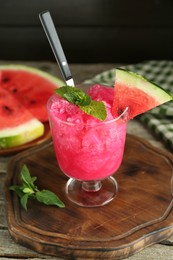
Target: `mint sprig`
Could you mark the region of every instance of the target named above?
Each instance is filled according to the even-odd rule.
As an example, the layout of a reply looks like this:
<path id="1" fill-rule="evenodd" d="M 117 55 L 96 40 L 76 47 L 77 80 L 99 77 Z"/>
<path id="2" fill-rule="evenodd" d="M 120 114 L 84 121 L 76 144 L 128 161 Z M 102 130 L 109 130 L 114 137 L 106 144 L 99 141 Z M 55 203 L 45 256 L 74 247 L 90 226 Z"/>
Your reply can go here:
<path id="1" fill-rule="evenodd" d="M 56 93 L 68 101 L 78 106 L 86 106 L 90 104 L 91 103 L 91 99 L 89 95 L 88 95 L 83 91 L 74 87 L 68 86 L 64 86 L 57 89 L 56 88 Z"/>
<path id="2" fill-rule="evenodd" d="M 20 199 L 21 206 L 26 210 L 27 210 L 27 204 L 29 199 L 35 199 L 39 202 L 43 203 L 47 205 L 52 205 L 57 206 L 61 208 L 64 208 L 65 206 L 63 202 L 59 199 L 57 195 L 52 192 L 48 190 L 44 190 L 44 189 L 40 191 L 36 185 L 34 183 L 37 179 L 37 177 L 31 177 L 29 170 L 25 164 L 22 168 L 20 175 L 21 183 L 21 185 L 14 185 L 9 187 L 10 190 L 15 191 L 18 196 Z"/>
<path id="3" fill-rule="evenodd" d="M 97 118 L 102 121 L 104 121 L 106 118 L 107 114 L 106 110 L 105 105 L 102 101 L 98 101 L 92 100 L 90 96 L 80 89 L 74 87 L 68 86 L 62 86 L 64 87 L 57 88 L 55 91 L 58 95 L 62 97 L 68 101 L 78 106 L 81 110 L 87 114 Z"/>
<path id="4" fill-rule="evenodd" d="M 97 118 L 101 120 L 102 121 L 104 121 L 107 115 L 104 103 L 101 101 L 97 101 L 91 100 L 91 101 L 90 105 L 86 106 L 79 106 L 83 112 L 84 111 L 87 114 Z"/>

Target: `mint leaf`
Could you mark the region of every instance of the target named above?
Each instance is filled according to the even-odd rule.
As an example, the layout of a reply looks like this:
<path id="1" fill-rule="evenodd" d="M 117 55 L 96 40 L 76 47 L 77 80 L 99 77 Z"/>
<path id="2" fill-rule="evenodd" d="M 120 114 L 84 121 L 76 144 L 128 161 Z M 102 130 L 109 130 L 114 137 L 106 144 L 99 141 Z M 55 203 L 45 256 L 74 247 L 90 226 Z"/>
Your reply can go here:
<path id="1" fill-rule="evenodd" d="M 64 86 L 59 88 L 58 88 L 55 90 L 57 94 L 65 99 L 70 102 L 78 106 L 80 105 L 85 106 L 90 104 L 91 100 L 90 96 L 85 93 L 85 92 L 80 89 L 74 87 L 68 86 Z"/>
<path id="2" fill-rule="evenodd" d="M 33 194 L 35 192 L 33 190 L 27 187 L 25 187 L 24 189 L 23 187 L 23 192 L 29 194 Z"/>
<path id="3" fill-rule="evenodd" d="M 28 199 L 38 199 L 36 200 L 47 205 L 54 205 L 63 208 L 65 207 L 64 203 L 59 199 L 57 195 L 50 191 L 46 190 L 39 191 L 36 185 L 34 185 L 34 183 L 37 178 L 35 177 L 31 177 L 30 173 L 26 165 L 25 164 L 22 168 L 20 175 L 21 183 L 21 185 L 14 185 L 9 187 L 9 190 L 15 191 L 18 196 L 20 199 L 21 206 L 26 210 L 27 210 L 27 207 Z"/>
<path id="4" fill-rule="evenodd" d="M 37 179 L 37 177 L 31 177 L 32 181 L 33 184 Z"/>
<path id="5" fill-rule="evenodd" d="M 29 184 L 31 181 L 31 177 L 28 169 L 26 165 L 25 164 L 22 168 L 21 173 L 21 179 L 25 184 Z"/>
<path id="6" fill-rule="evenodd" d="M 23 195 L 20 199 L 21 204 L 24 209 L 27 210 L 27 204 L 29 196 L 29 194 L 24 194 L 26 195 Z"/>
<path id="7" fill-rule="evenodd" d="M 24 193 L 21 188 L 21 187 L 17 185 L 12 185 L 14 186 L 10 186 L 9 189 L 10 190 L 15 191 L 17 195 L 21 198 L 24 194 Z"/>
<path id="8" fill-rule="evenodd" d="M 36 181 L 36 177 L 31 177 L 28 169 L 26 165 L 25 164 L 22 168 L 21 173 L 21 179 L 23 183 L 29 187 L 30 187 L 34 189 L 37 187 L 34 185 L 34 183 L 35 179 Z"/>
<path id="9" fill-rule="evenodd" d="M 59 199 L 57 195 L 52 192 L 48 190 L 41 190 L 43 191 L 38 191 L 36 194 L 36 198 L 38 201 L 43 203 L 47 205 L 55 205 L 60 207 L 63 208 L 65 207 L 64 203 Z"/>
<path id="10" fill-rule="evenodd" d="M 89 106 L 80 106 L 81 110 L 85 112 L 87 114 L 95 117 L 102 121 L 106 119 L 107 114 L 106 109 L 104 103 L 100 101 L 96 101 L 92 100 Z"/>
<path id="11" fill-rule="evenodd" d="M 65 86 L 63 87 L 57 88 L 55 91 L 58 95 L 62 97 L 68 101 L 80 107 L 81 110 L 87 114 L 99 119 L 100 120 L 102 121 L 106 119 L 107 114 L 105 106 L 103 102 L 101 101 L 97 101 L 91 100 L 90 96 L 80 89 L 73 87 L 69 86 Z"/>

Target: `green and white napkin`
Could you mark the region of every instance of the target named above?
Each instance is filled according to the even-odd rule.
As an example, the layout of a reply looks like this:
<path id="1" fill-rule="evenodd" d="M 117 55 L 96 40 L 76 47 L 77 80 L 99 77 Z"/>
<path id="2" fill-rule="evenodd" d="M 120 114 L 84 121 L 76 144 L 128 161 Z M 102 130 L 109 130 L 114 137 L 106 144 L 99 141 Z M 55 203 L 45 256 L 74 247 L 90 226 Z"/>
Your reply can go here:
<path id="1" fill-rule="evenodd" d="M 143 114 L 138 117 L 141 122 L 143 123 L 158 137 L 173 151 L 173 101 L 170 101 Z M 159 61 L 152 60 L 150 61 L 146 61 L 137 64 L 124 66 L 122 67 L 137 73 L 156 83 L 166 90 L 173 94 L 173 61 L 169 61 L 165 60 Z M 115 79 L 115 68 L 97 75 L 93 78 L 89 80 L 85 81 L 85 83 L 101 83 L 106 85 L 113 86 Z"/>

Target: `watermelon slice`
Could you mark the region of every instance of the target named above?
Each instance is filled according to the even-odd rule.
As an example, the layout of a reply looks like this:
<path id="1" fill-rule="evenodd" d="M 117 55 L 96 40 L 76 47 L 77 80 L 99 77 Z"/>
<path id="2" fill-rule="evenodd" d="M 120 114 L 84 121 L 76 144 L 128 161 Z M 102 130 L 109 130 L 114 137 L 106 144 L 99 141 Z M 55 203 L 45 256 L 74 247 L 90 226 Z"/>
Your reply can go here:
<path id="1" fill-rule="evenodd" d="M 0 66 L 0 88 L 7 90 L 9 94 L 14 96 L 22 105 L 30 111 L 34 117 L 43 122 L 48 121 L 48 116 L 47 112 L 46 105 L 48 99 L 54 92 L 55 88 L 64 85 L 64 82 L 57 78 L 47 73 L 32 67 L 20 65 L 7 65 L 5 66 Z"/>
<path id="2" fill-rule="evenodd" d="M 4 149 L 12 147 L 21 145 L 29 142 L 43 135 L 44 131 L 44 126 L 42 122 L 48 121 L 48 117 L 47 113 L 46 104 L 48 99 L 54 92 L 55 88 L 64 85 L 64 82 L 57 78 L 52 76 L 49 74 L 38 69 L 26 66 L 20 65 L 7 65 L 3 66 L 0 66 L 0 149 Z"/>
<path id="3" fill-rule="evenodd" d="M 112 111 L 113 115 L 117 116 L 128 107 L 128 121 L 138 115 L 147 111 L 168 101 L 173 100 L 172 96 L 160 87 L 154 83 L 149 81 L 145 78 L 135 73 L 121 68 L 117 68 L 115 72 L 116 72 L 114 99 Z"/>
<path id="4" fill-rule="evenodd" d="M 40 121 L 33 117 L 33 115 L 24 107 L 11 95 L 5 90 L 4 89 L 0 89 L 0 149 L 5 149 L 11 147 L 17 146 L 31 141 L 43 135 L 44 131 L 44 126 Z"/>

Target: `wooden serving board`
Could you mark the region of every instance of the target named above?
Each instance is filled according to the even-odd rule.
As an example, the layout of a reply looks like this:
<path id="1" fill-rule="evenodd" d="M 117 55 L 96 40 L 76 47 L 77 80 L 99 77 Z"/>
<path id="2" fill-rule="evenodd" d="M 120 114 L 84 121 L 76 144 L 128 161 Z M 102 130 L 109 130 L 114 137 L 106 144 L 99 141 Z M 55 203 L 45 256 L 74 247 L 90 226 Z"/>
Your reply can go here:
<path id="1" fill-rule="evenodd" d="M 119 170 L 115 175 L 117 181 L 119 185 L 119 192 L 117 197 L 109 204 L 98 208 L 84 208 L 75 205 L 66 198 L 64 189 L 68 178 L 62 173 L 57 164 L 52 144 L 48 143 L 21 153 L 14 157 L 9 164 L 7 177 L 5 185 L 5 189 L 7 213 L 9 232 L 15 241 L 38 252 L 50 255 L 63 257 L 66 259 L 123 259 L 150 245 L 166 239 L 173 234 L 173 214 L 172 210 L 173 202 L 173 156 L 166 152 L 156 149 L 144 140 L 128 135 L 126 145 L 124 159 L 122 165 Z M 9 191 L 8 186 L 18 184 L 20 171 L 23 164 L 27 164 L 32 176 L 38 176 L 37 184 L 40 189 L 48 189 L 56 193 L 65 202 L 66 208 L 62 209 L 52 206 L 46 206 L 35 201 L 30 201 L 27 212 L 20 207 L 19 201 L 15 193 Z"/>

